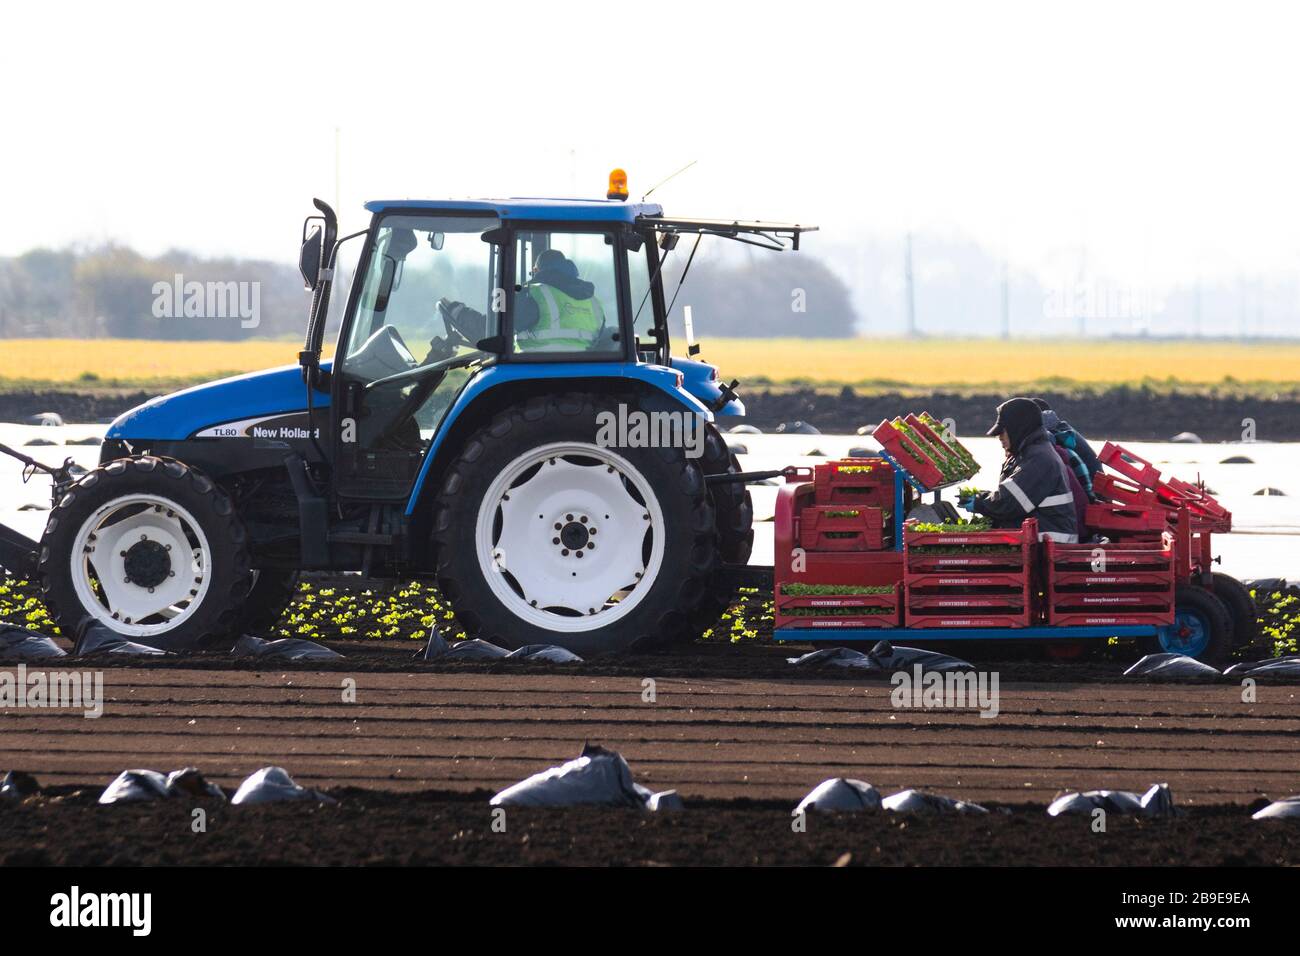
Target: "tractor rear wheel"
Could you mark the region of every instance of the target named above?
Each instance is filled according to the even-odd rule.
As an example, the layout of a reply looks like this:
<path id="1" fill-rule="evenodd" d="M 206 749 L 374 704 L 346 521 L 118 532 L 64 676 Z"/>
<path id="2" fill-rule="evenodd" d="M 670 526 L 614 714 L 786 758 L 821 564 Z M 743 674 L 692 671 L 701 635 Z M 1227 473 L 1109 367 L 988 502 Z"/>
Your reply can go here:
<path id="1" fill-rule="evenodd" d="M 1142 639 L 1140 646 L 1144 653 L 1172 652 L 1189 656 L 1215 667 L 1223 667 L 1232 651 L 1232 620 L 1227 607 L 1213 592 L 1195 585 L 1179 584 L 1175 592 L 1174 623 L 1160 628 L 1156 637 Z"/>
<path id="2" fill-rule="evenodd" d="M 754 535 L 753 526 L 753 507 L 750 492 L 744 484 L 736 482 L 709 483 L 709 493 L 715 516 L 718 564 L 712 573 L 702 601 L 692 612 L 692 627 L 682 641 L 693 641 L 701 636 L 704 630 L 712 626 L 737 598 L 736 588 L 728 583 L 722 573 L 721 564 L 747 565 L 752 551 Z M 711 423 L 706 423 L 704 449 L 700 461 L 706 475 L 735 474 L 742 470 L 737 457 L 726 444 L 719 430 Z"/>
<path id="3" fill-rule="evenodd" d="M 295 570 L 259 569 L 252 572 L 253 582 L 241 612 L 237 630 L 240 634 L 247 633 L 259 635 L 273 627 L 280 619 L 296 592 L 299 574 Z"/>
<path id="4" fill-rule="evenodd" d="M 39 547 L 38 574 L 43 600 L 63 633 L 71 635 L 85 615 L 128 640 L 168 650 L 182 651 L 215 646 L 232 639 L 251 583 L 245 530 L 229 497 L 209 477 L 176 460 L 147 456 L 113 461 L 89 472 L 66 492 L 51 513 Z"/>
<path id="5" fill-rule="evenodd" d="M 1233 647 L 1237 648 L 1249 646 L 1255 643 L 1258 635 L 1258 613 L 1256 603 L 1249 590 L 1242 582 L 1227 574 L 1216 572 L 1212 574 L 1212 589 L 1214 594 L 1222 600 L 1229 612 L 1232 622 Z"/>
<path id="6" fill-rule="evenodd" d="M 618 416 L 620 405 L 636 409 L 636 397 L 569 394 L 534 398 L 505 409 L 467 441 L 448 470 L 436 501 L 433 538 L 437 551 L 438 584 L 468 634 L 510 648 L 539 643 L 557 644 L 583 656 L 660 646 L 689 636 L 717 560 L 714 514 L 700 461 L 687 457 L 683 448 L 609 447 L 601 441 L 600 413 Z"/>

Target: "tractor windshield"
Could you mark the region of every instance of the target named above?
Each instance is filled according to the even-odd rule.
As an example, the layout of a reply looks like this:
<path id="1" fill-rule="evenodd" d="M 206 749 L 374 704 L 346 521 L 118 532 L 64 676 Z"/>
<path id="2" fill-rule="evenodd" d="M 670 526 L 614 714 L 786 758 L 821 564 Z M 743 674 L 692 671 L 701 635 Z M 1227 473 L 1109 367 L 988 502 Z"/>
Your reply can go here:
<path id="1" fill-rule="evenodd" d="M 497 217 L 454 215 L 400 215 L 383 218 L 378 228 L 344 351 L 343 365 L 350 378 L 371 382 L 473 346 L 479 339 L 496 333 L 492 294 L 496 285 L 493 246 L 481 240 L 482 234 L 500 225 Z"/>

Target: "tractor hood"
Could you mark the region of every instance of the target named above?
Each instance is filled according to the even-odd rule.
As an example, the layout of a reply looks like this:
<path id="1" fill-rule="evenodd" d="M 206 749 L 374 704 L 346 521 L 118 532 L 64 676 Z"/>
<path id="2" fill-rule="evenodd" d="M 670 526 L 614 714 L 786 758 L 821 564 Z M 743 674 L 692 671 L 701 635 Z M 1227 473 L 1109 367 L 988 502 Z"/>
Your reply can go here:
<path id="1" fill-rule="evenodd" d="M 262 417 L 305 412 L 307 405 L 301 367 L 294 364 L 218 380 L 152 399 L 128 411 L 113 421 L 105 435 L 105 439 L 150 440 L 185 440 L 212 426 Z M 313 396 L 313 406 L 321 408 L 329 406 L 329 393 L 316 390 Z M 321 363 L 322 370 L 328 370 L 332 363 L 328 360 Z"/>
<path id="2" fill-rule="evenodd" d="M 671 360 L 672 367 L 683 375 L 683 388 L 709 408 L 722 396 L 718 381 L 717 367 L 701 361 L 673 356 Z M 723 416 L 743 416 L 747 413 L 743 402 L 738 399 L 733 399 L 714 411 L 716 415 Z"/>

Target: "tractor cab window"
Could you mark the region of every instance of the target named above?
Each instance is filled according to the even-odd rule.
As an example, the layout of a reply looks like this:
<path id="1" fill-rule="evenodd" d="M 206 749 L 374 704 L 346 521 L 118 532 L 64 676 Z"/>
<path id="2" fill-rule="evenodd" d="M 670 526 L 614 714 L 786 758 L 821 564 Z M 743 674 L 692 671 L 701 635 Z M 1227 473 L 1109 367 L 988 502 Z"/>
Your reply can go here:
<path id="1" fill-rule="evenodd" d="M 495 296 L 495 247 L 481 239 L 483 233 L 500 225 L 495 217 L 417 216 L 390 216 L 381 221 L 344 353 L 343 368 L 350 378 L 369 382 L 471 349 L 480 339 L 495 334 L 501 296 Z"/>
<path id="2" fill-rule="evenodd" d="M 627 262 L 631 303 L 634 319 L 633 324 L 637 353 L 650 353 L 652 361 L 657 361 L 660 351 L 657 333 L 655 302 L 652 295 L 650 262 L 645 243 L 639 249 L 627 248 Z"/>
<path id="3" fill-rule="evenodd" d="M 496 334 L 504 297 L 499 291 L 499 246 L 483 241 L 482 233 L 500 226 L 498 218 L 446 215 L 403 215 L 383 217 L 376 230 L 351 322 L 336 361 L 338 376 L 335 405 L 337 460 L 335 487 L 341 497 L 400 500 L 409 493 L 428 441 L 476 368 L 455 363 L 458 356 L 470 361 L 480 340 Z"/>
<path id="4" fill-rule="evenodd" d="M 616 244 L 610 232 L 519 231 L 516 235 L 516 279 L 512 320 L 515 353 L 521 356 L 546 353 L 577 353 L 617 357 L 623 352 L 619 339 L 619 296 L 616 275 Z"/>

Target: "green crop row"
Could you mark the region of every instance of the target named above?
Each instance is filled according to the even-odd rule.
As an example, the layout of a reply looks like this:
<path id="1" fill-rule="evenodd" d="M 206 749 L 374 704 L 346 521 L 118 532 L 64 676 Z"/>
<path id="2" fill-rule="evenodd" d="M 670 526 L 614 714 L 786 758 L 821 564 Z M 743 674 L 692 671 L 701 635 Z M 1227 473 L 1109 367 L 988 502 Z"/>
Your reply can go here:
<path id="1" fill-rule="evenodd" d="M 813 584 L 793 582 L 781 584 L 781 593 L 786 596 L 828 596 L 845 595 L 888 594 L 894 591 L 894 586 L 875 586 L 820 584 Z"/>

